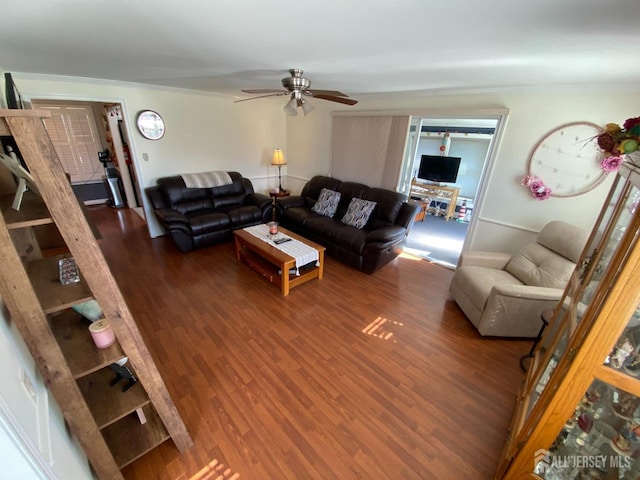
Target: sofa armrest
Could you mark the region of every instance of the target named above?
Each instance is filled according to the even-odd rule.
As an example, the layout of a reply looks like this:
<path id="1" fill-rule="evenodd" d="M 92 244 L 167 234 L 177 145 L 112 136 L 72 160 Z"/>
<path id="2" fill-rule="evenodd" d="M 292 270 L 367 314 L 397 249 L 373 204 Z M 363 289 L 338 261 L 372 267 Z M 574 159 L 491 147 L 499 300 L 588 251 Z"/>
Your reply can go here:
<path id="1" fill-rule="evenodd" d="M 512 257 L 510 254 L 498 252 L 480 251 L 472 251 L 461 252 L 457 267 L 468 266 L 477 266 L 502 270 L 507 266 Z"/>
<path id="2" fill-rule="evenodd" d="M 156 209 L 168 208 L 164 201 L 160 188 L 156 185 L 157 186 L 152 186 L 145 188 L 145 192 L 150 201 L 153 208 Z"/>
<path id="3" fill-rule="evenodd" d="M 278 207 L 279 211 L 283 211 L 289 208 L 300 207 L 306 207 L 307 205 L 305 198 L 301 196 L 290 196 L 288 197 L 280 197 L 276 199 L 276 204 Z"/>
<path id="4" fill-rule="evenodd" d="M 173 224 L 181 224 L 188 225 L 188 221 L 187 217 L 178 211 L 174 209 L 164 208 L 166 209 L 161 209 L 153 210 L 160 223 L 164 226 L 169 226 Z"/>
<path id="5" fill-rule="evenodd" d="M 506 297 L 513 297 L 523 301 L 532 300 L 539 300 L 546 301 L 553 300 L 558 301 L 561 299 L 564 289 L 544 287 L 510 284 L 496 284 L 493 288 L 493 293 Z"/>
<path id="6" fill-rule="evenodd" d="M 367 233 L 365 240 L 365 243 L 374 243 L 372 242 L 381 243 L 394 242 L 400 240 L 404 237 L 406 233 L 406 229 L 398 225 L 390 225 L 385 227 L 377 228 Z"/>
<path id="7" fill-rule="evenodd" d="M 272 203 L 271 197 L 264 194 L 258 193 L 252 193 L 247 195 L 246 200 L 249 204 L 254 205 L 258 207 L 263 210 L 271 205 Z"/>
<path id="8" fill-rule="evenodd" d="M 401 208 L 396 219 L 395 223 L 405 228 L 407 234 L 413 224 L 417 213 L 420 207 L 418 204 L 405 202 L 403 203 Z"/>
<path id="9" fill-rule="evenodd" d="M 481 317 L 476 326 L 480 334 L 484 336 L 524 337 L 532 338 L 537 336 L 542 326 L 541 313 L 548 308 L 556 308 L 563 294 L 563 290 L 556 288 L 537 287 L 522 285 L 497 285 L 492 288 Z"/>

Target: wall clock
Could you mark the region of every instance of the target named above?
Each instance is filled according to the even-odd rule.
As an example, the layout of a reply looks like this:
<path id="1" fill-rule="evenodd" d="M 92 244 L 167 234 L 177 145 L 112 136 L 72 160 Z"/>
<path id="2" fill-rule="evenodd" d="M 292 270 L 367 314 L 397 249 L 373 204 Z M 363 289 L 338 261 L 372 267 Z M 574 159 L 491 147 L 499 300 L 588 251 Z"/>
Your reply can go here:
<path id="1" fill-rule="evenodd" d="M 161 116 L 156 112 L 152 110 L 144 110 L 140 112 L 139 111 L 136 122 L 138 129 L 143 136 L 148 139 L 155 140 L 162 138 L 165 132 L 165 125 Z"/>
<path id="2" fill-rule="evenodd" d="M 559 126 L 542 137 L 533 149 L 527 163 L 527 175 L 542 181 L 545 185 L 551 189 L 551 197 L 568 198 L 587 193 L 603 182 L 608 173 L 601 168 L 602 152 L 597 143 L 597 136 L 603 132 L 601 126 L 588 122 L 574 122 Z"/>

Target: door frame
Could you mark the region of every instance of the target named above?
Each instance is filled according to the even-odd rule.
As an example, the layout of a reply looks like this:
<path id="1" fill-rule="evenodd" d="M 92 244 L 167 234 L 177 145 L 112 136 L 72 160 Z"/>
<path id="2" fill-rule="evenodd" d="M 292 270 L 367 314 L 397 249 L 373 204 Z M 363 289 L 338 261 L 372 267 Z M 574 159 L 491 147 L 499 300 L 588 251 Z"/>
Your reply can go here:
<path id="1" fill-rule="evenodd" d="M 130 118 L 127 109 L 126 104 L 123 98 L 94 97 L 61 95 L 53 94 L 39 94 L 35 95 L 27 94 L 22 96 L 26 108 L 32 108 L 32 100 L 54 100 L 60 102 L 74 103 L 74 102 L 110 104 L 115 104 L 119 105 L 121 110 L 123 127 L 126 131 L 126 137 L 130 139 L 133 138 L 133 132 L 129 123 L 126 119 Z M 133 180 L 125 163 L 123 163 L 124 168 L 120 167 L 120 176 L 127 176 L 123 180 L 123 184 L 129 183 L 133 188 L 137 188 L 140 192 L 143 188 L 140 184 L 140 170 L 137 157 L 134 153 L 134 149 L 133 145 L 129 144 L 130 156 L 130 160 L 135 172 L 137 187 L 133 185 Z M 138 212 L 143 210 L 143 205 L 135 205 L 135 197 L 130 189 L 125 190 L 126 195 L 127 207 L 133 209 Z M 146 221 L 144 214 L 140 216 Z M 141 204 L 143 199 L 140 199 Z"/>
<path id="2" fill-rule="evenodd" d="M 452 120 L 496 120 L 495 132 L 489 146 L 478 184 L 477 192 L 474 201 L 474 210 L 461 251 L 466 251 L 468 245 L 472 243 L 477 231 L 480 214 L 483 208 L 488 182 L 494 170 L 498 153 L 500 147 L 510 111 L 506 109 L 471 109 L 467 110 L 440 110 L 412 112 L 410 125 L 414 124 L 413 119 L 419 117 L 418 128 L 422 125 L 422 121 L 426 119 Z M 410 140 L 411 132 L 408 131 L 406 145 L 411 147 L 411 158 L 405 149 L 402 167 L 400 171 L 410 175 L 410 168 L 404 163 L 415 157 L 419 141 L 419 131 L 415 132 L 416 136 L 415 141 Z M 401 175 L 398 179 L 398 189 L 402 188 L 406 181 Z"/>

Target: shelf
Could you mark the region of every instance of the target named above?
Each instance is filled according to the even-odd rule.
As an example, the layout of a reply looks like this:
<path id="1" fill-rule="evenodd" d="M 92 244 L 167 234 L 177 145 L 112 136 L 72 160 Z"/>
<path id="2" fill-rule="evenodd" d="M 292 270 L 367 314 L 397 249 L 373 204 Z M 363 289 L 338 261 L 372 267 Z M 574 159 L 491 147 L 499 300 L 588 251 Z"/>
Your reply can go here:
<path id="1" fill-rule="evenodd" d="M 14 210 L 12 206 L 14 198 L 13 194 L 0 196 L 0 207 L 6 223 L 9 230 L 49 224 L 53 223 L 51 216 L 43 201 L 34 192 L 25 192 L 19 211 Z"/>
<path id="2" fill-rule="evenodd" d="M 3 262 L 0 272 L 0 294 L 11 314 L 12 323 L 20 333 L 49 392 L 56 402 L 69 430 L 83 449 L 97 479 L 122 479 L 121 468 L 171 437 L 179 451 L 185 451 L 193 443 L 143 340 L 133 317 L 98 244 L 100 234 L 89 219 L 83 202 L 75 195 L 42 120 L 50 117 L 50 112 L 43 110 L 0 110 L 0 129 L 4 135 L 13 136 L 30 174 L 30 190 L 23 195 L 20 210 L 13 210 L 14 194 L 0 195 L 0 246 Z M 117 338 L 117 342 L 105 349 L 96 348 L 89 330 L 90 322 L 70 307 L 95 299 L 99 303 Z M 135 359 L 137 383 L 123 393 L 124 379 L 110 387 L 116 375 L 108 366 L 128 358 Z M 79 282 L 62 286 L 59 277 L 59 259 L 73 256 L 81 274 Z M 5 173 L 7 165 L 0 165 L 0 173 Z M 148 419 L 141 425 L 139 418 Z"/>
<path id="3" fill-rule="evenodd" d="M 37 296 L 45 313 L 52 313 L 66 309 L 94 298 L 86 283 L 82 279 L 78 283 L 67 285 L 62 285 L 59 279 L 58 260 L 65 257 L 65 255 L 58 255 L 27 263 L 27 271 Z"/>
<path id="4" fill-rule="evenodd" d="M 117 341 L 107 349 L 97 349 L 88 330 L 89 322 L 75 311 L 70 310 L 61 314 L 49 316 L 49 322 L 53 333 L 75 379 L 99 370 L 126 357 Z"/>
<path id="5" fill-rule="evenodd" d="M 146 424 L 141 424 L 136 413 L 130 414 L 102 430 L 106 442 L 110 449 L 117 464 L 120 469 L 132 462 L 169 438 L 169 435 L 157 413 L 149 404 L 142 408 L 146 419 Z"/>
<path id="6" fill-rule="evenodd" d="M 248 248 L 244 248 L 241 252 L 241 259 L 251 268 L 271 283 L 279 287 L 281 284 L 281 276 L 282 274 L 279 268 L 263 258 L 259 256 Z M 307 265 L 299 268 L 299 276 L 294 273 L 289 273 L 290 288 L 292 288 L 307 280 L 304 275 L 319 269 L 315 264 L 313 265 Z"/>
<path id="7" fill-rule="evenodd" d="M 137 383 L 125 392 L 122 392 L 122 387 L 127 383 L 123 380 L 111 388 L 110 383 L 115 377 L 115 373 L 110 368 L 103 368 L 93 373 L 78 379 L 77 383 L 98 426 L 101 429 L 133 412 L 137 409 L 149 403 L 149 399 L 141 385 Z"/>
<path id="8" fill-rule="evenodd" d="M 277 267 L 246 248 L 244 248 L 241 253 L 242 260 L 251 268 L 271 283 L 280 286 L 280 276 Z"/>

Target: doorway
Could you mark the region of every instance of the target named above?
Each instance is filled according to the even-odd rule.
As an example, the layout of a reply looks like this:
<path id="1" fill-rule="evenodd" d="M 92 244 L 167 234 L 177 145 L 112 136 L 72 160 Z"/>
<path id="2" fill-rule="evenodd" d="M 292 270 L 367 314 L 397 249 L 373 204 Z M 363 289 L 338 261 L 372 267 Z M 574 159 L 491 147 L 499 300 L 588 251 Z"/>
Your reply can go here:
<path id="1" fill-rule="evenodd" d="M 125 125 L 121 104 L 96 101 L 41 99 L 34 98 L 30 100 L 33 108 L 45 109 L 51 112 L 51 118 L 45 119 L 45 126 L 63 166 L 69 175 L 73 189 L 81 200 L 87 205 L 106 203 L 114 207 L 125 206 L 133 209 L 144 218 L 140 188 L 131 159 L 127 126 Z M 105 158 L 105 153 L 110 162 L 101 163 Z M 118 202 L 114 197 L 120 197 Z"/>
<path id="2" fill-rule="evenodd" d="M 408 195 L 409 199 L 424 205 L 424 218 L 418 217 L 408 237 L 405 251 L 451 269 L 455 269 L 474 218 L 474 208 L 479 205 L 485 173 L 494 148 L 496 135 L 500 122 L 500 116 L 478 117 L 426 117 L 414 116 L 412 119 L 402 167 L 398 190 Z M 446 178 L 446 182 L 433 180 L 427 175 L 421 174 L 421 161 L 426 162 L 437 156 L 460 159 L 453 177 Z M 421 190 L 430 192 L 428 196 L 419 195 Z"/>

